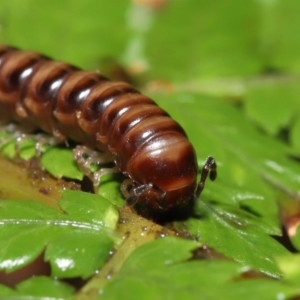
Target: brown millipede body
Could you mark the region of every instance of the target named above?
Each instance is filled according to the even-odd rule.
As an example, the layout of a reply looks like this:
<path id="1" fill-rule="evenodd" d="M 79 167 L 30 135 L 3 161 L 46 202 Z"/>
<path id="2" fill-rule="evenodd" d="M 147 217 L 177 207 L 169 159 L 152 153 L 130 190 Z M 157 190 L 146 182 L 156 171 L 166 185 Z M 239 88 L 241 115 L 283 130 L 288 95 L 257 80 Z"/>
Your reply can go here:
<path id="1" fill-rule="evenodd" d="M 198 166 L 194 149 L 182 127 L 175 121 L 151 99 L 141 94 L 128 83 L 111 81 L 96 71 L 84 71 L 70 64 L 54 61 L 48 57 L 32 51 L 22 51 L 16 48 L 0 44 L 0 117 L 2 121 L 13 121 L 23 124 L 29 124 L 51 134 L 60 141 L 73 140 L 90 148 L 99 150 L 113 157 L 117 169 L 130 179 L 131 188 L 128 192 L 127 202 L 137 202 L 149 208 L 166 212 L 174 208 L 183 207 L 199 196 L 203 189 L 207 175 L 213 181 L 216 177 L 216 162 L 209 156 L 202 170 L 201 181 L 197 183 Z"/>

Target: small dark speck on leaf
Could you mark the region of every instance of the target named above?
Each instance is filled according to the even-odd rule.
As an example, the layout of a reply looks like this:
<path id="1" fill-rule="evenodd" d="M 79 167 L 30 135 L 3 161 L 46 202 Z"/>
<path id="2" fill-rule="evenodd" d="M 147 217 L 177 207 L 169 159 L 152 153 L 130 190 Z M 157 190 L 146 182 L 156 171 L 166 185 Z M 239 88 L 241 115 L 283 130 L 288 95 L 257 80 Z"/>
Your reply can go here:
<path id="1" fill-rule="evenodd" d="M 48 195 L 51 193 L 51 188 L 49 188 L 41 187 L 39 190 L 39 192 L 43 194 Z"/>

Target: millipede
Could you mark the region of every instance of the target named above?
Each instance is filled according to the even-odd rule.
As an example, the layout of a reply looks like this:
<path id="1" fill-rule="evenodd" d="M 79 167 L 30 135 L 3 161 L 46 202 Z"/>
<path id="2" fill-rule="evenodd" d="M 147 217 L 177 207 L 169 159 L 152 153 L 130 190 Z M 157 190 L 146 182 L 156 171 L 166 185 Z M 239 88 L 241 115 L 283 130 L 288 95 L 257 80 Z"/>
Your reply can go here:
<path id="1" fill-rule="evenodd" d="M 2 122 L 13 122 L 39 129 L 54 136 L 59 141 L 64 142 L 71 140 L 102 153 L 103 161 L 112 160 L 115 164 L 115 169 L 125 175 L 127 184 L 123 185 L 123 191 L 129 203 L 138 203 L 155 210 L 166 212 L 174 208 L 179 208 L 187 205 L 199 197 L 203 189 L 207 176 L 213 181 L 216 177 L 216 163 L 213 157 L 209 156 L 202 169 L 200 181 L 197 182 L 198 169 L 195 151 L 183 128 L 152 100 L 139 92 L 128 83 L 110 80 L 96 71 L 86 71 L 67 63 L 53 60 L 47 56 L 31 51 L 22 51 L 17 48 L 5 45 L 0 45 L 0 118 Z M 80 160 L 81 150 L 74 149 L 74 155 Z M 109 171 L 102 171 L 101 175 Z"/>

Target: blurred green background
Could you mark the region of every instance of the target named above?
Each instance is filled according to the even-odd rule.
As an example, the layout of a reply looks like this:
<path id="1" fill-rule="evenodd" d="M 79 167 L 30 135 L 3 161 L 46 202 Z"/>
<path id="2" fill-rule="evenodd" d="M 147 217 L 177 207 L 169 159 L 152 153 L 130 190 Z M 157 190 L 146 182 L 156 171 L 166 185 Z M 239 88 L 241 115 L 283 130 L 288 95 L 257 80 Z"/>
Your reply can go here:
<path id="1" fill-rule="evenodd" d="M 159 78 L 177 81 L 220 76 L 252 76 L 268 71 L 286 71 L 297 73 L 300 69 L 299 49 L 300 43 L 300 21 L 299 17 L 300 2 L 296 0 L 227 0 L 219 1 L 197 0 L 157 0 L 139 1 L 119 0 L 103 1 L 89 0 L 85 1 L 57 0 L 48 1 L 30 0 L 1 0 L 0 7 L 1 41 L 27 49 L 35 49 L 59 59 L 75 63 L 85 68 L 90 68 L 96 65 L 99 58 L 109 56 L 119 59 L 128 66 L 142 61 L 153 78 Z"/>
<path id="2" fill-rule="evenodd" d="M 108 58 L 122 65 L 133 76 L 142 75 L 142 82 L 163 81 L 169 85 L 158 88 L 220 96 L 221 98 L 245 101 L 245 114 L 260 125 L 268 134 L 275 135 L 283 128 L 291 126 L 297 131 L 291 131 L 291 143 L 300 150 L 299 130 L 300 122 L 298 117 L 299 95 L 298 75 L 300 71 L 300 21 L 299 16 L 300 4 L 299 0 L 225 0 L 219 1 L 197 0 L 114 0 L 108 1 L 86 0 L 56 0 L 44 2 L 37 0 L 0 0 L 0 41 L 25 49 L 30 49 L 42 52 L 58 60 L 63 60 L 77 65 L 83 68 L 106 70 L 104 60 Z"/>

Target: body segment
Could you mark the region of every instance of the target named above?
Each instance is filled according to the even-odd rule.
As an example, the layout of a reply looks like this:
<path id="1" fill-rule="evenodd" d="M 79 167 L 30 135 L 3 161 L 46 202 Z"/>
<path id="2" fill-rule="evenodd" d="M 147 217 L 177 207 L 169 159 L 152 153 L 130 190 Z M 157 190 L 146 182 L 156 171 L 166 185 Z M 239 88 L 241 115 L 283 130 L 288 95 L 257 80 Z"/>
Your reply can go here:
<path id="1" fill-rule="evenodd" d="M 181 126 L 175 121 L 151 99 L 141 94 L 127 83 L 111 81 L 97 72 L 83 71 L 76 67 L 65 63 L 54 61 L 47 57 L 34 52 L 21 51 L 1 44 L 0 49 L 0 119 L 22 123 L 28 123 L 54 135 L 57 139 L 64 141 L 71 139 L 87 146 L 113 155 L 116 165 L 121 172 L 132 180 L 131 198 L 151 208 L 166 211 L 176 207 L 184 206 L 195 198 L 197 183 L 197 165 L 195 151 Z M 216 173 L 214 160 L 207 172 L 212 170 Z"/>

